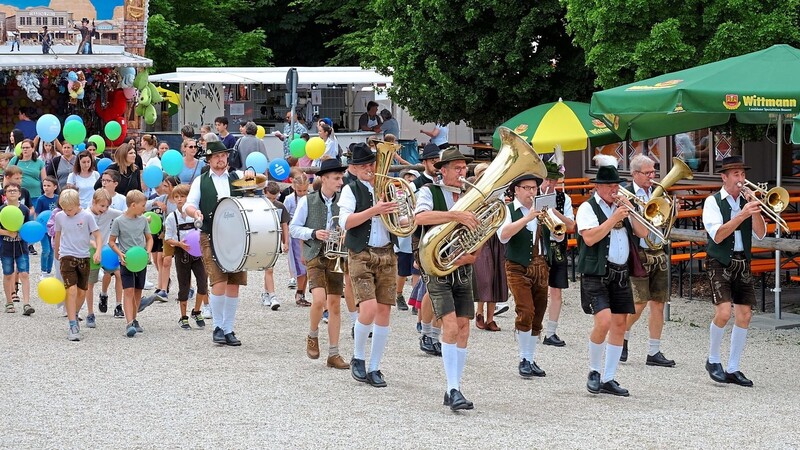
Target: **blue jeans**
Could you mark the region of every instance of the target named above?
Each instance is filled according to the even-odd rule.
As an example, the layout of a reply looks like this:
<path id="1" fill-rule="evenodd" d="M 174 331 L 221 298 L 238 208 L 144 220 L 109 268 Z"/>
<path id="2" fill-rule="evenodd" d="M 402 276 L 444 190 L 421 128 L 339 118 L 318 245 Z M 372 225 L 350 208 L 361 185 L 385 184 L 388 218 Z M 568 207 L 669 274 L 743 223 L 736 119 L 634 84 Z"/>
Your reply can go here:
<path id="1" fill-rule="evenodd" d="M 14 256 L 4 256 L 0 257 L 2 264 L 3 275 L 13 275 L 15 272 L 15 264 L 16 266 L 16 271 L 22 273 L 29 273 L 29 255 L 25 253 Z"/>
<path id="2" fill-rule="evenodd" d="M 54 253 L 50 239 L 50 237 L 46 235 L 41 242 L 42 251 L 41 252 L 41 271 L 45 273 L 50 273 L 52 269 L 54 257 Z"/>

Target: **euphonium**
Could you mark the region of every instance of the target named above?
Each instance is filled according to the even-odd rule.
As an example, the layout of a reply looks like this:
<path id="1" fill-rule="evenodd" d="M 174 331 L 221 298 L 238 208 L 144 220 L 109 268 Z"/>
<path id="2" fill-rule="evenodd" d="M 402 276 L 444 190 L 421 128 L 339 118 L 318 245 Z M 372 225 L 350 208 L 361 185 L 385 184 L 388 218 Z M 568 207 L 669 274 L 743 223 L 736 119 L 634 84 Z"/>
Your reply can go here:
<path id="1" fill-rule="evenodd" d="M 394 143 L 378 142 L 377 146 L 374 191 L 376 198 L 389 202 L 394 202 L 398 205 L 396 212 L 379 216 L 389 232 L 398 237 L 408 237 L 415 231 L 414 211 L 416 206 L 416 198 L 413 189 L 409 183 L 402 178 L 392 177 L 387 175 L 394 158 L 394 154 L 402 146 Z"/>
<path id="2" fill-rule="evenodd" d="M 480 225 L 478 229 L 472 230 L 460 223 L 452 222 L 438 225 L 433 227 L 425 233 L 420 242 L 420 264 L 427 275 L 441 277 L 449 274 L 456 270 L 456 262 L 460 257 L 478 250 L 496 231 L 502 224 L 507 213 L 507 208 L 503 200 L 504 193 L 509 184 L 520 175 L 530 173 L 540 178 L 544 178 L 547 172 L 544 164 L 539 156 L 530 145 L 508 128 L 500 127 L 502 146 L 497 156 L 473 187 L 464 194 L 452 207 L 450 211 L 471 211 L 476 215 Z"/>
<path id="3" fill-rule="evenodd" d="M 541 223 L 546 226 L 555 237 L 563 236 L 566 232 L 566 226 L 555 214 L 552 208 L 544 208 L 543 213 L 539 218 Z"/>
<path id="4" fill-rule="evenodd" d="M 332 219 L 332 225 L 328 231 L 329 233 L 328 239 L 324 243 L 324 256 L 329 259 L 335 259 L 336 261 L 333 271 L 337 273 L 343 273 L 342 264 L 342 258 L 346 258 L 348 254 L 344 246 L 345 234 L 338 224 L 338 216 L 334 216 Z"/>

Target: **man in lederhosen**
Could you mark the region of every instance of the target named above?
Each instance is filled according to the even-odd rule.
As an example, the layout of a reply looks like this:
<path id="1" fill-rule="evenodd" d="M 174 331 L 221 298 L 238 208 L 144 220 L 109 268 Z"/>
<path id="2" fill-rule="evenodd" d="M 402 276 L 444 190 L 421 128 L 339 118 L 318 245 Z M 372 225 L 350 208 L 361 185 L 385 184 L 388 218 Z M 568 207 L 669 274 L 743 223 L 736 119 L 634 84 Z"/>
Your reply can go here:
<path id="1" fill-rule="evenodd" d="M 647 229 L 637 221 L 628 219 L 629 211 L 632 207 L 624 196 L 618 196 L 619 184 L 624 181 L 618 176 L 616 158 L 599 154 L 596 158 L 599 167 L 595 181 L 596 190 L 594 195 L 579 207 L 576 218 L 579 252 L 577 269 L 581 274 L 581 301 L 584 312 L 594 316 L 594 325 L 589 337 L 589 370 L 587 389 L 591 394 L 606 393 L 619 396 L 629 396 L 628 390 L 621 387 L 615 378 L 622 347 L 627 316 L 635 311 L 629 278 L 628 264 L 630 253 L 629 232 L 641 237 L 647 236 Z M 600 366 L 605 351 L 604 369 Z"/>
<path id="2" fill-rule="evenodd" d="M 721 171 L 722 189 L 705 200 L 703 210 L 703 223 L 708 236 L 706 265 L 711 284 L 715 314 L 710 327 L 710 346 L 706 369 L 713 380 L 720 383 L 730 383 L 750 387 L 754 384 L 739 369 L 740 360 L 745 347 L 748 328 L 756 302 L 752 275 L 750 270 L 752 238 L 763 239 L 766 233 L 766 225 L 757 199 L 743 197 L 741 184 L 745 184 L 747 167 L 740 156 L 724 157 Z M 725 327 L 731 316 L 731 302 L 733 306 L 734 322 L 731 334 L 730 352 L 726 371 L 722 368 L 720 350 Z"/>

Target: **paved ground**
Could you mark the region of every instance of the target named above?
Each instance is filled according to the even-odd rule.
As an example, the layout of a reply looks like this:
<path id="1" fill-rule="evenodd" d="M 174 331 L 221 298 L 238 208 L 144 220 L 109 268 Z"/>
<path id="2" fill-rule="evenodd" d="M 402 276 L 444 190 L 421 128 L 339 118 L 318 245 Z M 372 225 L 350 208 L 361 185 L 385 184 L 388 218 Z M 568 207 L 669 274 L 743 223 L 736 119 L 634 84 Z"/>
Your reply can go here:
<path id="1" fill-rule="evenodd" d="M 275 272 L 285 304 L 278 313 L 264 309 L 257 300 L 261 290 L 261 274 L 250 273 L 251 286 L 245 288 L 236 330 L 244 345 L 238 348 L 217 347 L 211 344 L 211 329 L 186 331 L 178 329 L 176 302 L 154 305 L 140 316 L 145 333 L 130 339 L 123 337 L 123 321 L 100 313 L 97 330 L 83 329 L 84 340 L 78 343 L 66 341 L 67 323 L 53 308 L 34 299 L 35 316 L 0 314 L 0 376 L 6 381 L 0 388 L 0 414 L 4 419 L 0 447 L 28 448 L 145 447 L 326 447 L 574 448 L 623 447 L 653 448 L 684 447 L 795 448 L 800 446 L 797 368 L 800 360 L 800 331 L 751 331 L 741 369 L 756 383 L 753 389 L 712 383 L 704 370 L 711 308 L 706 301 L 673 301 L 672 320 L 665 327 L 664 352 L 678 362 L 675 369 L 645 367 L 646 323 L 634 330 L 629 363 L 621 365 L 617 379 L 633 393 L 628 399 L 589 395 L 584 388 L 587 368 L 586 339 L 591 320 L 580 311 L 577 286 L 568 290 L 559 335 L 569 343 L 566 348 L 539 347 L 537 362 L 548 372 L 545 379 L 525 380 L 518 377 L 512 313 L 497 318 L 503 332 L 473 331 L 463 390 L 477 409 L 455 415 L 440 405 L 445 385 L 441 360 L 421 354 L 413 316 L 395 310 L 389 344 L 382 369 L 390 386 L 380 390 L 355 382 L 348 372 L 324 368 L 324 359 L 309 361 L 304 350 L 308 310 L 288 302 L 286 260 L 281 258 Z M 341 351 L 348 360 L 352 353 L 349 319 L 345 318 Z M 38 258 L 32 258 L 33 279 L 38 281 Z M 727 333 L 722 358 L 727 359 Z M 327 337 L 320 338 L 324 355 Z"/>

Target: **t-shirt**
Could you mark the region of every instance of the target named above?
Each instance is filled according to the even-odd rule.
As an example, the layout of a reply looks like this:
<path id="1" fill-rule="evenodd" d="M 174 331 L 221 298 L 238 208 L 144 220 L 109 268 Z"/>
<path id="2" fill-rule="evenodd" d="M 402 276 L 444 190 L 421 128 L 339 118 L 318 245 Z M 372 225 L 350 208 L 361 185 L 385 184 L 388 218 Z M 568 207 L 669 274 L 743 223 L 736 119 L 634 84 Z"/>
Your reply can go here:
<path id="1" fill-rule="evenodd" d="M 90 243 L 92 240 L 92 233 L 98 230 L 98 226 L 95 221 L 94 215 L 84 210 L 81 210 L 71 217 L 65 213 L 57 214 L 55 221 L 55 232 L 61 232 L 59 252 L 60 256 L 72 256 L 78 258 L 88 258 L 90 254 Z"/>
<path id="2" fill-rule="evenodd" d="M 34 206 L 34 210 L 37 216 L 44 211 L 51 211 L 58 207 L 58 200 L 59 196 L 56 194 L 51 198 L 49 198 L 44 195 L 40 196 L 36 201 Z"/>
<path id="3" fill-rule="evenodd" d="M 31 120 L 22 120 L 16 123 L 14 128 L 18 129 L 23 132 L 24 138 L 33 140 L 37 135 L 36 126 L 36 122 Z"/>
<path id="4" fill-rule="evenodd" d="M 145 234 L 150 234 L 149 224 L 147 220 L 144 216 L 140 216 L 131 218 L 124 214 L 118 217 L 112 222 L 111 235 L 117 237 L 116 244 L 120 251 L 124 253 L 129 249 L 136 246 L 145 247 L 146 241 Z"/>
<path id="5" fill-rule="evenodd" d="M 23 188 L 27 189 L 34 198 L 42 195 L 42 178 L 41 173 L 45 166 L 45 162 L 41 159 L 24 161 L 14 156 L 8 165 L 16 165 L 23 171 L 22 186 Z"/>
<path id="6" fill-rule="evenodd" d="M 381 126 L 381 130 L 385 135 L 390 134 L 394 135 L 398 139 L 400 139 L 400 130 L 398 121 L 394 117 L 383 122 Z"/>
<path id="7" fill-rule="evenodd" d="M 195 166 L 191 168 L 184 165 L 184 167 L 178 175 L 178 177 L 183 184 L 191 184 L 194 179 L 202 174 L 202 168 L 206 165 L 205 161 L 201 160 L 197 160 Z"/>
<path id="8" fill-rule="evenodd" d="M 113 221 L 118 217 L 124 213 L 113 208 L 109 208 L 101 215 L 97 215 L 92 212 L 91 209 L 86 209 L 94 218 L 101 233 L 101 242 L 105 245 L 108 243 L 111 231 Z"/>
<path id="9" fill-rule="evenodd" d="M 87 208 L 91 205 L 93 196 L 95 191 L 94 185 L 101 175 L 96 171 L 94 171 L 87 177 L 73 173 L 68 176 L 67 183 L 75 184 L 78 189 L 80 200 L 80 204 L 81 208 Z"/>
<path id="10" fill-rule="evenodd" d="M 28 251 L 27 244 L 22 241 L 18 234 L 18 236 L 14 238 L 7 236 L 2 236 L 2 249 L 0 250 L 0 254 L 4 257 L 15 257 L 23 254 L 27 255 Z M 18 206 L 23 214 L 24 222 L 30 221 L 30 210 L 24 205 L 20 203 Z M 0 206 L 0 211 L 8 205 L 4 205 Z M 5 229 L 1 223 L 0 224 L 0 228 Z"/>
<path id="11" fill-rule="evenodd" d="M 34 207 L 31 197 L 30 192 L 22 186 L 21 190 L 20 203 L 26 206 L 30 209 Z M 5 203 L 6 199 L 3 189 L 0 189 L 0 202 Z"/>
<path id="12" fill-rule="evenodd" d="M 111 203 L 109 207 L 113 209 L 117 210 L 124 213 L 127 209 L 127 201 L 125 196 L 116 192 L 112 199 Z"/>
<path id="13" fill-rule="evenodd" d="M 366 112 L 359 117 L 359 122 L 358 131 L 365 131 L 364 128 L 368 126 L 370 129 L 374 127 L 383 123 L 383 120 L 381 116 L 377 114 L 373 117 L 370 117 L 368 113 Z"/>
<path id="14" fill-rule="evenodd" d="M 229 133 L 229 134 L 224 137 L 224 138 L 220 137 L 221 140 L 227 149 L 232 149 L 236 143 L 238 141 L 237 140 L 233 135 Z"/>

